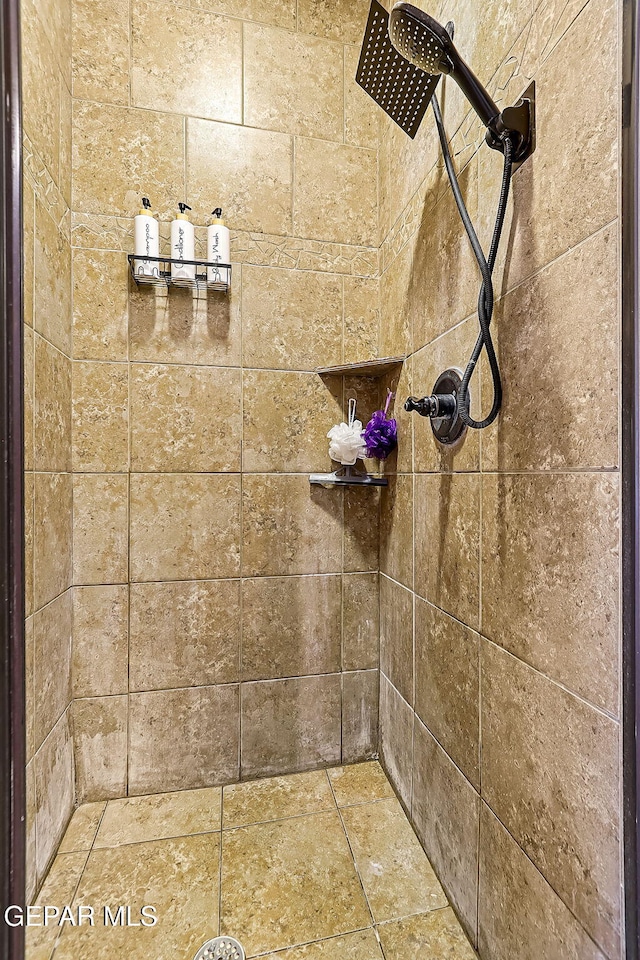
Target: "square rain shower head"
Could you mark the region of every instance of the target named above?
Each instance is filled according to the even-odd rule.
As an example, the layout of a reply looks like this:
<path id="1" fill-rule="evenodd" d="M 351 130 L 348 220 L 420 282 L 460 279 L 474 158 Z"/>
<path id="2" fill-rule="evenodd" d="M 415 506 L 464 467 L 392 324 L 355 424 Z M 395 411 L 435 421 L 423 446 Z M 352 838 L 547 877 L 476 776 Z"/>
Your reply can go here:
<path id="1" fill-rule="evenodd" d="M 377 0 L 372 0 L 356 76 L 356 81 L 366 92 L 410 138 L 414 139 L 440 79 L 440 75 L 431 75 L 414 66 L 396 51 L 389 38 L 389 14 Z"/>

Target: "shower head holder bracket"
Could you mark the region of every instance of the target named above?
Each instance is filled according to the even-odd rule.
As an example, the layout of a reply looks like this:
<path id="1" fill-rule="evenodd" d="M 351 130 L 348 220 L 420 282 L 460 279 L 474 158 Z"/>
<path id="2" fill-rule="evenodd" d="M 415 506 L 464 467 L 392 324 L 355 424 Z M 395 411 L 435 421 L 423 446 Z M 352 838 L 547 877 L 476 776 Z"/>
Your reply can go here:
<path id="1" fill-rule="evenodd" d="M 510 137 L 513 147 L 513 168 L 514 172 L 534 153 L 536 145 L 535 103 L 535 82 L 533 80 L 516 104 L 506 108 L 489 123 L 485 138 L 487 145 L 492 149 L 503 152 L 503 141 L 505 136 Z"/>
<path id="2" fill-rule="evenodd" d="M 407 412 L 417 412 L 420 416 L 427 417 L 431 420 L 432 430 L 437 441 L 444 445 L 451 445 L 460 441 L 466 432 L 467 428 L 460 416 L 458 410 L 457 398 L 462 382 L 462 372 L 455 368 L 449 368 L 438 377 L 434 386 L 432 395 L 421 398 L 409 397 L 406 401 L 404 407 Z"/>

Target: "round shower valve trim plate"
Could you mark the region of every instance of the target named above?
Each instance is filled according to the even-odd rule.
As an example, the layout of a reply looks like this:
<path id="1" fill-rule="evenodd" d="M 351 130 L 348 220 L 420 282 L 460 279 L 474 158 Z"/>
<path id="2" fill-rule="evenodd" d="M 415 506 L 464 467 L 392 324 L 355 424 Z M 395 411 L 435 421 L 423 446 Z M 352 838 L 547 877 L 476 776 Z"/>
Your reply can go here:
<path id="1" fill-rule="evenodd" d="M 243 948 L 239 942 L 233 938 L 229 937 L 217 937 L 204 944 L 198 951 L 193 960 L 245 960 L 245 953 Z"/>
<path id="2" fill-rule="evenodd" d="M 467 428 L 458 411 L 457 396 L 460 390 L 463 375 L 461 371 L 455 368 L 450 368 L 439 375 L 434 386 L 432 395 L 418 399 L 410 396 L 405 403 L 405 409 L 409 412 L 417 412 L 422 416 L 430 418 L 433 432 L 437 441 L 444 445 L 453 445 L 462 439 L 466 432 Z"/>

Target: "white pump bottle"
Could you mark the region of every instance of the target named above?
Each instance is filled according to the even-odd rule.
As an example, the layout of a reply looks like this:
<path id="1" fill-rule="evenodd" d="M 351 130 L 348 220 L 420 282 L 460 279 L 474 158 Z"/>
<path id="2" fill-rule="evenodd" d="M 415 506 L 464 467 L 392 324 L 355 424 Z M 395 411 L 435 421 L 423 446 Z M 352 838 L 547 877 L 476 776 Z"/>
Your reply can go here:
<path id="1" fill-rule="evenodd" d="M 223 221 L 221 208 L 216 208 L 211 215 L 215 218 L 207 230 L 207 262 L 217 264 L 230 264 L 230 232 Z M 207 271 L 208 286 L 214 289 L 226 289 L 229 284 L 229 269 L 208 266 Z"/>
<path id="2" fill-rule="evenodd" d="M 159 257 L 159 223 L 151 213 L 151 204 L 149 198 L 143 196 L 142 201 L 143 205 L 138 215 L 134 217 L 134 252 L 136 256 Z M 157 278 L 159 274 L 159 262 L 152 260 L 136 259 L 134 263 L 135 274 L 140 277 Z"/>
<path id="3" fill-rule="evenodd" d="M 185 203 L 179 203 L 179 212 L 176 217 L 171 223 L 171 258 L 178 260 L 195 260 L 195 230 L 193 225 L 189 220 L 185 211 L 192 209 Z M 183 263 L 171 263 L 171 277 L 173 281 L 180 280 L 195 280 L 195 264 Z"/>

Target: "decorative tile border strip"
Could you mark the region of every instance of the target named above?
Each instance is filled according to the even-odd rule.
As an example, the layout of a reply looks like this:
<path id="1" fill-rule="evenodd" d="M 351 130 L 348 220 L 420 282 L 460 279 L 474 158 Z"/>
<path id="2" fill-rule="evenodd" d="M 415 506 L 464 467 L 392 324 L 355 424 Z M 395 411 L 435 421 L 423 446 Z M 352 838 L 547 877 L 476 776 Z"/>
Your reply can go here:
<path id="1" fill-rule="evenodd" d="M 366 278 L 378 276 L 378 248 L 340 244 L 232 230 L 231 237 L 232 262 L 339 274 Z M 114 250 L 130 253 L 133 249 L 133 219 L 102 215 L 74 213 L 72 215 L 72 246 L 81 248 Z M 206 254 L 206 227 L 196 226 L 196 256 L 204 258 Z M 168 245 L 169 237 L 169 222 L 160 222 L 160 240 Z"/>
<path id="2" fill-rule="evenodd" d="M 23 131 L 23 169 L 24 175 L 33 188 L 36 196 L 48 212 L 67 240 L 70 240 L 70 232 L 71 224 L 69 207 L 67 203 L 44 162 L 38 153 L 27 133 Z"/>

